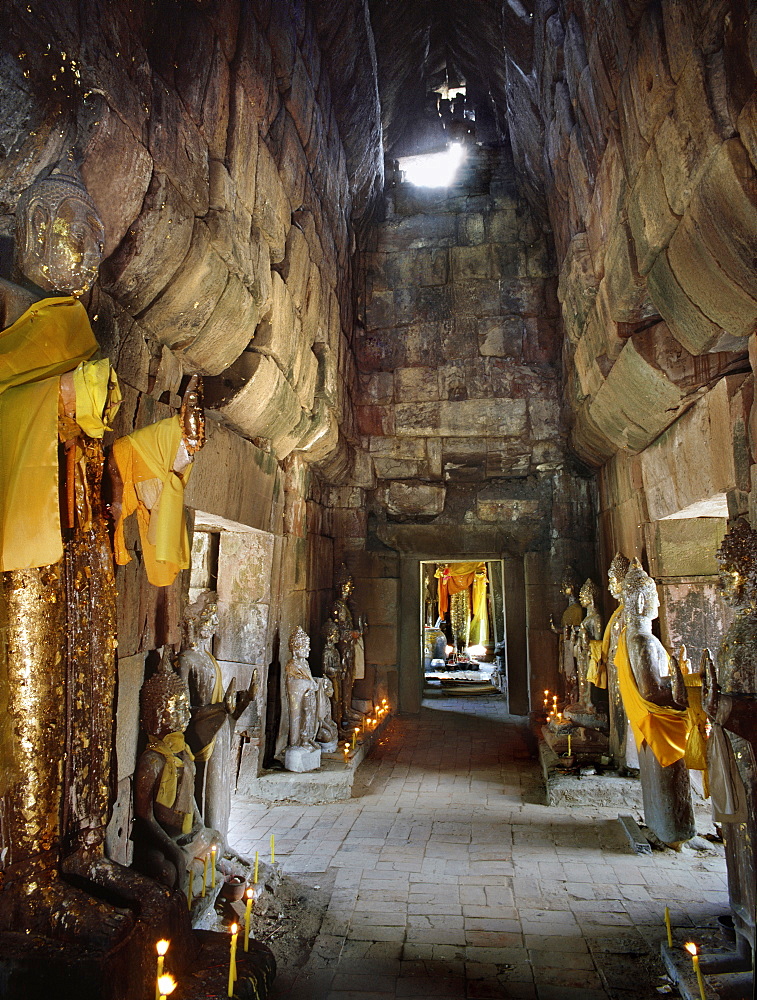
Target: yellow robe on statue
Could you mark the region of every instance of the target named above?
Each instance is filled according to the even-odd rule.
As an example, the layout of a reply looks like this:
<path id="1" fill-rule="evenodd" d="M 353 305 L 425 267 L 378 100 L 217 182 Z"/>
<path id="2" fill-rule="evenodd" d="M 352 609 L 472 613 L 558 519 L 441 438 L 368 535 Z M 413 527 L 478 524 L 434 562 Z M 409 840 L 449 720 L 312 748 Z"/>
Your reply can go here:
<path id="1" fill-rule="evenodd" d="M 59 503 L 58 438 L 57 430 L 60 377 L 91 357 L 98 348 L 85 309 L 77 299 L 68 296 L 44 299 L 34 304 L 14 323 L 0 333 L 0 571 L 17 570 L 54 564 L 63 556 Z"/>
<path id="2" fill-rule="evenodd" d="M 167 586 L 173 583 L 179 571 L 190 566 L 190 552 L 183 505 L 184 489 L 192 469 L 191 463 L 182 474 L 174 473 L 173 466 L 182 436 L 182 424 L 177 415 L 140 429 L 116 441 L 113 447 L 113 456 L 123 483 L 123 496 L 121 516 L 116 525 L 114 541 L 116 563 L 123 565 L 131 560 L 124 539 L 124 521 L 136 510 L 146 572 L 149 582 L 158 587 Z M 151 512 L 138 496 L 136 484 L 158 478 L 163 485 L 157 507 Z M 150 538 L 150 518 L 156 518 L 154 545 Z"/>
<path id="3" fill-rule="evenodd" d="M 688 711 L 660 706 L 644 699 L 638 689 L 631 666 L 627 647 L 626 630 L 625 626 L 620 633 L 615 656 L 620 692 L 638 750 L 645 739 L 661 766 L 667 767 L 684 758 L 691 724 Z"/>

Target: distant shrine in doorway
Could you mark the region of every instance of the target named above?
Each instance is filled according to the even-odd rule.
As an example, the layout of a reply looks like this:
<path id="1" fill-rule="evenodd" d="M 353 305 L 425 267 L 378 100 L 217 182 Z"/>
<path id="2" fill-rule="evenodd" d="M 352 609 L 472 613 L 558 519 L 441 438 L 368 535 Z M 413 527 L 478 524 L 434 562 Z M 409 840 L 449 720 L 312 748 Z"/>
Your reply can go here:
<path id="1" fill-rule="evenodd" d="M 469 559 L 424 561 L 420 562 L 421 661 L 423 665 L 424 689 L 428 697 L 436 694 L 461 695 L 499 692 L 507 699 L 507 659 L 505 637 L 505 607 L 502 559 Z"/>

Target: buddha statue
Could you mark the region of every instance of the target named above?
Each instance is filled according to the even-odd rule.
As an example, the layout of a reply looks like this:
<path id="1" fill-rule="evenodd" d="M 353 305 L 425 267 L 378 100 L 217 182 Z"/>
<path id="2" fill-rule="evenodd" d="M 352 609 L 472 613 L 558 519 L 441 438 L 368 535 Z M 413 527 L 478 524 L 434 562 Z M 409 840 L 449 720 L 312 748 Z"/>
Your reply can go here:
<path id="1" fill-rule="evenodd" d="M 624 624 L 623 611 L 623 584 L 630 565 L 629 560 L 621 553 L 617 551 L 608 569 L 608 588 L 612 597 L 618 601 L 618 605 L 608 622 L 604 633 L 602 655 L 606 670 L 610 729 L 609 736 L 610 743 L 609 748 L 617 768 L 622 771 L 628 768 L 636 770 L 639 766 L 638 755 L 632 731 L 629 727 L 620 692 L 615 657 L 619 636 Z"/>
<path id="2" fill-rule="evenodd" d="M 686 687 L 676 658 L 670 655 L 652 632 L 652 621 L 658 616 L 659 602 L 655 583 L 643 569 L 638 559 L 634 559 L 625 577 L 623 586 L 624 626 L 619 636 L 615 657 L 622 700 L 633 731 L 639 755 L 645 822 L 661 842 L 676 848 L 695 834 L 689 775 L 684 759 L 690 728 Z"/>
<path id="3" fill-rule="evenodd" d="M 235 678 L 224 693 L 220 666 L 210 650 L 210 645 L 218 627 L 218 606 L 213 593 L 205 590 L 185 611 L 183 623 L 184 639 L 182 649 L 176 661 L 176 668 L 188 687 L 190 695 L 191 720 L 187 728 L 186 739 L 194 755 L 196 773 L 195 784 L 195 799 L 206 826 L 220 831 L 225 838 L 228 832 L 233 780 L 232 763 L 232 743 L 234 724 L 254 698 L 257 672 L 253 671 L 249 689 L 243 693 L 235 694 Z"/>
<path id="4" fill-rule="evenodd" d="M 112 556 L 100 495 L 103 461 L 101 440 L 118 406 L 117 380 L 107 360 L 90 362 L 99 349 L 80 298 L 94 282 L 103 250 L 103 225 L 70 157 L 24 192 L 18 203 L 13 281 L 0 280 L 0 479 L 5 485 L 0 506 L 0 618 L 5 640 L 0 649 L 0 789 L 3 819 L 0 841 L 7 887 L 39 867 L 55 866 L 60 855 L 100 856 L 109 812 L 112 711 L 115 695 L 115 592 Z"/>
<path id="5" fill-rule="evenodd" d="M 573 564 L 565 566 L 560 588 L 568 600 L 568 605 L 562 614 L 559 629 L 555 623 L 552 615 L 549 620 L 551 629 L 560 636 L 558 654 L 558 671 L 563 677 L 566 703 L 575 703 L 578 698 L 578 680 L 573 643 L 573 629 L 581 624 L 583 617 L 583 610 L 577 599 L 579 588 L 579 579 Z"/>
<path id="6" fill-rule="evenodd" d="M 308 662 L 311 641 L 302 628 L 298 625 L 290 635 L 289 646 L 292 655 L 285 666 L 285 682 L 288 713 L 288 742 L 285 754 L 285 767 L 289 770 L 314 770 L 320 765 L 320 750 L 315 741 L 317 727 L 316 682 L 311 673 Z M 302 750 L 316 753 L 302 753 Z"/>
<path id="7" fill-rule="evenodd" d="M 360 630 L 355 628 L 353 615 L 350 605 L 350 598 L 354 588 L 354 582 L 345 565 L 342 564 L 337 582 L 339 590 L 339 596 L 334 603 L 331 614 L 337 625 L 339 636 L 338 646 L 342 659 L 341 682 L 341 707 L 342 715 L 340 723 L 343 728 L 349 728 L 362 720 L 362 715 L 352 708 L 352 694 L 355 678 L 355 646 L 361 635 Z"/>
<path id="8" fill-rule="evenodd" d="M 730 528 L 716 554 L 718 563 L 722 598 L 737 614 L 723 638 L 717 656 L 717 671 L 708 650 L 704 653 L 702 703 L 712 725 L 709 747 L 710 786 L 715 820 L 721 824 L 725 846 L 730 900 L 739 952 L 747 959 L 756 946 L 755 909 L 757 886 L 757 532 L 741 517 Z M 709 959 L 706 967 L 715 971 Z"/>
<path id="9" fill-rule="evenodd" d="M 603 622 L 599 611 L 596 606 L 600 595 L 599 588 L 591 579 L 587 579 L 579 593 L 580 604 L 587 610 L 580 626 L 573 628 L 573 646 L 576 660 L 578 688 L 578 701 L 564 709 L 564 715 L 580 726 L 590 728 L 605 729 L 607 725 L 607 714 L 597 712 L 594 691 L 606 687 L 606 676 L 602 653 Z"/>
<path id="10" fill-rule="evenodd" d="M 189 866 L 195 858 L 203 856 L 214 846 L 220 852 L 224 849 L 221 834 L 204 825 L 194 798 L 195 774 L 193 755 L 183 735 L 191 719 L 189 688 L 184 680 L 171 668 L 168 656 L 164 656 L 156 673 L 143 684 L 140 698 L 142 726 L 148 737 L 147 746 L 138 761 L 134 779 L 134 816 L 135 867 L 170 888 L 183 888 Z"/>
<path id="11" fill-rule="evenodd" d="M 339 640 L 339 627 L 333 618 L 328 618 L 322 629 L 322 634 L 324 638 L 324 647 L 322 655 L 322 674 L 331 680 L 332 684 L 331 709 L 332 718 L 338 727 L 342 718 L 342 677 L 343 667 L 341 657 L 336 644 Z"/>

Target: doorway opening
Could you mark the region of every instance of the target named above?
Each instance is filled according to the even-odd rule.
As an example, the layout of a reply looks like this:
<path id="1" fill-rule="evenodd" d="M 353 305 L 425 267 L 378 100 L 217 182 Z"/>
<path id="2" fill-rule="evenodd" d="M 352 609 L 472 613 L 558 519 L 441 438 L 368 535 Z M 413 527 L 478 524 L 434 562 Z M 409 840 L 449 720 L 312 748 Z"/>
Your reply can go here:
<path id="1" fill-rule="evenodd" d="M 461 559 L 424 560 L 420 562 L 420 659 L 424 689 L 427 694 L 466 695 L 498 693 L 508 701 L 508 672 L 506 642 L 504 576 L 503 559 Z"/>

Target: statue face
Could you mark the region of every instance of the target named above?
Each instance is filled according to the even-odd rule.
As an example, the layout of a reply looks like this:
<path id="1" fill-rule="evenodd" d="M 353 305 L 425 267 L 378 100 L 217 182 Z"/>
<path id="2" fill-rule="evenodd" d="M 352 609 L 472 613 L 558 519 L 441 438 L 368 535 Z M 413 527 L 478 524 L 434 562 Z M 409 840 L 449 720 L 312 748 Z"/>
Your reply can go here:
<path id="1" fill-rule="evenodd" d="M 206 640 L 214 636 L 218 628 L 219 623 L 217 605 L 210 605 L 206 610 L 206 614 L 200 619 L 199 634 L 201 639 Z"/>
<path id="2" fill-rule="evenodd" d="M 608 570 L 608 588 L 612 596 L 617 600 L 622 600 L 622 582 L 614 572 Z"/>
<path id="3" fill-rule="evenodd" d="M 660 601 L 656 589 L 649 588 L 649 590 L 644 590 L 640 596 L 640 605 L 643 601 L 643 610 L 641 613 L 646 617 L 653 619 L 657 618 L 659 613 Z"/>
<path id="4" fill-rule="evenodd" d="M 351 578 L 343 582 L 341 586 L 341 590 L 342 596 L 345 599 L 349 598 L 352 593 L 354 584 Z"/>
<path id="5" fill-rule="evenodd" d="M 79 296 L 88 290 L 94 283 L 103 254 L 104 230 L 100 219 L 89 204 L 75 195 L 69 195 L 59 202 L 53 216 L 46 206 L 38 203 L 32 207 L 29 223 L 30 239 L 19 263 L 23 273 L 42 289 Z"/>
<path id="6" fill-rule="evenodd" d="M 183 732 L 188 725 L 191 718 L 191 711 L 188 697 L 186 693 L 182 692 L 173 695 L 169 698 L 165 708 L 163 717 L 165 725 L 169 727 L 167 731 L 172 732 Z"/>

